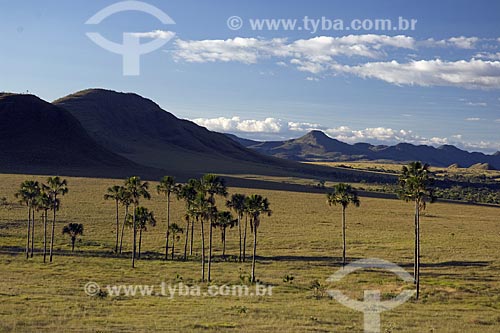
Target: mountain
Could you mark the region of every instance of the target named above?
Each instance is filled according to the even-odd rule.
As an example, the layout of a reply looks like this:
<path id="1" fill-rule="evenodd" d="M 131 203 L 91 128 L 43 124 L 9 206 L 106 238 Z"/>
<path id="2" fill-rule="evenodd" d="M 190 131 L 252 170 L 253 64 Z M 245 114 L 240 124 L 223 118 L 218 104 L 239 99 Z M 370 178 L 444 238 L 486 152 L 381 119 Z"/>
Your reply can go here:
<path id="1" fill-rule="evenodd" d="M 91 175 L 98 173 L 102 175 L 111 175 L 121 174 L 125 171 L 154 171 L 150 168 L 144 168 L 104 148 L 91 138 L 76 118 L 63 108 L 55 106 L 32 95 L 0 93 L 0 172 L 50 173 L 55 174 L 62 173 L 66 174 Z"/>
<path id="2" fill-rule="evenodd" d="M 191 175 L 204 172 L 227 173 L 271 172 L 269 168 L 296 168 L 295 164 L 264 155 L 246 148 L 223 134 L 210 131 L 190 121 L 177 118 L 152 101 L 133 93 L 124 93 L 101 89 L 89 89 L 55 100 L 53 104 L 66 109 L 79 120 L 90 136 L 107 149 L 138 163 L 160 168 L 176 174 L 183 173 Z"/>
<path id="3" fill-rule="evenodd" d="M 335 160 L 346 160 L 352 158 L 352 154 L 360 158 L 362 157 L 362 151 L 350 145 L 328 137 L 327 135 L 320 131 L 312 131 L 307 134 L 299 138 L 285 141 L 279 141 L 259 142 L 248 147 L 261 153 L 285 159 L 300 161 L 312 161 Z"/>
<path id="4" fill-rule="evenodd" d="M 475 164 L 482 164 L 487 163 L 490 168 L 500 169 L 500 152 L 491 155 L 475 152 L 468 152 L 451 145 L 443 145 L 437 148 L 425 145 L 415 145 L 407 143 L 400 143 L 394 146 L 376 145 L 365 143 L 358 143 L 351 145 L 329 137 L 321 131 L 312 131 L 299 138 L 283 141 L 275 141 L 251 143 L 246 147 L 264 154 L 296 161 L 334 161 L 383 160 L 399 162 L 418 160 L 437 166 L 446 167 L 453 164 L 469 167 Z"/>
<path id="5" fill-rule="evenodd" d="M 260 141 L 250 140 L 252 139 L 241 138 L 233 134 L 226 133 L 222 133 L 234 141 L 238 142 L 240 144 L 245 147 L 252 145 L 254 145 L 260 143 Z"/>

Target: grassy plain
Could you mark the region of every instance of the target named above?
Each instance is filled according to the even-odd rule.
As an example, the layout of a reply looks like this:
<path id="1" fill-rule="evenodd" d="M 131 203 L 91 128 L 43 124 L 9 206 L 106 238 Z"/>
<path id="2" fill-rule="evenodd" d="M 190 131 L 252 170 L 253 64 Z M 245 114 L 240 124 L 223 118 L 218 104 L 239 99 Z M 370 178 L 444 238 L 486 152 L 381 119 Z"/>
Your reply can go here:
<path id="1" fill-rule="evenodd" d="M 102 286 L 122 284 L 158 285 L 162 282 L 171 283 L 199 284 L 205 290 L 207 284 L 200 284 L 199 230 L 197 225 L 195 240 L 195 255 L 186 262 L 179 260 L 165 262 L 160 259 L 163 249 L 166 218 L 165 200 L 154 192 L 155 183 L 151 183 L 153 198 L 141 204 L 155 211 L 159 224 L 143 235 L 143 259 L 138 261 L 136 270 L 130 268 L 131 231 L 127 230 L 124 256 L 117 258 L 111 254 L 114 244 L 114 202 L 102 200 L 106 188 L 122 181 L 111 179 L 97 179 L 68 177 L 70 193 L 62 199 L 62 208 L 58 215 L 54 263 L 43 265 L 40 253 L 28 261 L 23 256 L 26 208 L 18 205 L 0 209 L 0 332 L 146 332 L 153 331 L 170 332 L 362 332 L 363 315 L 313 290 L 310 285 L 317 279 L 323 288 L 341 289 L 348 295 L 362 299 L 363 289 L 381 289 L 385 298 L 395 297 L 402 289 L 412 288 L 390 273 L 373 270 L 352 274 L 337 284 L 328 284 L 324 281 L 340 268 L 341 243 L 340 208 L 327 206 L 323 194 L 288 192 L 254 189 L 230 188 L 230 193 L 259 193 L 269 198 L 274 216 L 263 218 L 258 237 L 257 279 L 274 287 L 271 296 L 257 297 L 219 296 L 215 297 L 161 296 L 139 297 L 93 297 L 85 295 L 83 286 L 91 280 Z M 412 300 L 393 310 L 382 314 L 382 332 L 499 332 L 500 321 L 500 208 L 442 203 L 429 204 L 422 220 L 422 295 L 419 301 Z M 411 205 L 397 200 L 362 198 L 361 207 L 347 209 L 347 252 L 349 260 L 374 257 L 396 262 L 411 273 L 413 258 L 413 218 Z M 241 284 L 240 276 L 250 273 L 250 262 L 240 263 L 222 260 L 220 237 L 218 230 L 214 235 L 216 261 L 212 271 L 214 285 Z M 45 177 L 14 175 L 0 175 L 0 196 L 14 202 L 13 195 L 22 180 L 34 178 L 43 181 Z M 74 254 L 70 254 L 70 241 L 60 233 L 62 226 L 71 222 L 84 223 L 85 233 Z M 228 230 L 228 254 L 237 254 L 237 229 Z M 172 206 L 172 221 L 182 225 L 181 216 L 184 204 L 174 200 Z M 38 222 L 36 232 L 36 248 L 41 249 L 42 231 Z M 293 276 L 293 281 L 284 281 L 286 275 Z M 177 249 L 182 249 L 182 239 Z"/>

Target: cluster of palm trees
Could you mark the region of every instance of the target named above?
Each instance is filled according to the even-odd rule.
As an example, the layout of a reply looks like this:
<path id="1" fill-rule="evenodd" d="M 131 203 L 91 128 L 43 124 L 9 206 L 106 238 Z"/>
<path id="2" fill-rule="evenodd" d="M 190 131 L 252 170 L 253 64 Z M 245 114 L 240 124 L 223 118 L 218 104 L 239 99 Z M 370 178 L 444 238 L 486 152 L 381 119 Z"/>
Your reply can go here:
<path id="1" fill-rule="evenodd" d="M 414 255 L 414 282 L 416 286 L 416 299 L 419 299 L 420 285 L 420 212 L 425 209 L 426 202 L 433 202 L 437 199 L 434 194 L 433 181 L 430 170 L 429 165 L 418 162 L 410 162 L 407 166 L 403 166 L 399 179 L 399 198 L 408 202 L 414 202 L 415 206 L 414 221 L 415 232 Z M 345 266 L 346 262 L 346 209 L 349 205 L 360 206 L 360 201 L 356 190 L 351 185 L 340 183 L 334 186 L 332 192 L 327 193 L 327 204 L 331 205 L 340 205 L 342 209 L 342 265 Z"/>
<path id="2" fill-rule="evenodd" d="M 56 214 L 60 207 L 60 197 L 68 193 L 67 181 L 57 176 L 47 178 L 47 184 L 41 184 L 37 181 L 31 180 L 27 180 L 22 183 L 19 190 L 15 195 L 21 203 L 26 205 L 28 209 L 26 255 L 26 259 L 33 257 L 34 251 L 35 225 L 35 212 L 42 212 L 43 234 L 43 262 L 46 262 L 47 252 L 47 235 L 48 213 L 49 209 L 53 211 L 53 216 L 51 230 L 50 240 L 49 261 L 52 262 L 53 258 L 53 249 L 55 232 Z"/>
<path id="3" fill-rule="evenodd" d="M 224 198 L 228 196 L 227 187 L 223 178 L 213 174 L 205 174 L 199 179 L 190 179 L 184 184 L 176 183 L 174 176 L 166 176 L 162 178 L 156 189 L 158 194 L 166 196 L 167 226 L 165 232 L 165 246 L 164 257 L 167 261 L 171 250 L 170 258 L 174 259 L 176 241 L 180 240 L 180 235 L 184 233 L 184 260 L 193 255 L 195 225 L 199 226 L 200 232 L 201 254 L 201 281 L 211 281 L 211 272 L 213 257 L 213 230 L 218 228 L 221 234 L 222 250 L 222 258 L 226 259 L 226 231 L 238 225 L 239 239 L 239 251 L 238 260 L 241 262 L 246 260 L 246 249 L 247 231 L 249 223 L 253 238 L 252 281 L 255 281 L 255 264 L 257 241 L 257 231 L 263 214 L 271 215 L 270 205 L 268 200 L 260 195 L 233 194 L 229 200 L 224 203 L 229 210 L 218 210 L 216 198 Z M 122 186 L 116 185 L 109 188 L 103 198 L 114 201 L 116 206 L 116 216 L 115 227 L 116 231 L 115 246 L 115 253 L 122 253 L 124 229 L 127 224 L 132 226 L 133 234 L 132 267 L 135 267 L 135 259 L 140 258 L 142 237 L 142 231 L 146 229 L 148 225 L 155 226 L 156 220 L 153 213 L 138 205 L 141 198 L 150 199 L 149 186 L 147 182 L 142 182 L 139 177 L 134 176 L 127 179 Z M 183 216 L 185 228 L 180 227 L 178 223 L 171 223 L 171 202 L 173 196 L 185 202 L 185 210 Z M 125 208 L 125 216 L 120 226 L 119 207 L 121 203 Z M 208 256 L 206 252 L 206 230 L 208 223 Z M 139 251 L 136 256 L 137 231 L 139 234 Z M 129 208 L 133 204 L 133 214 L 129 215 Z M 236 214 L 237 218 L 232 217 L 231 209 Z M 242 228 L 243 217 L 245 217 L 245 224 Z"/>

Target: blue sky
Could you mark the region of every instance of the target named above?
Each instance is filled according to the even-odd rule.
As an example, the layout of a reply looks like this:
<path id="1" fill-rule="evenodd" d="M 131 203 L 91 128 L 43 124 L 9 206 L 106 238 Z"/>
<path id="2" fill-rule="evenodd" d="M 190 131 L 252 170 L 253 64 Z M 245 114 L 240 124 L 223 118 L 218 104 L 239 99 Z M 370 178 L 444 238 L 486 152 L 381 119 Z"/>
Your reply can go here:
<path id="1" fill-rule="evenodd" d="M 322 129 L 330 136 L 349 142 L 396 143 L 402 141 L 435 145 L 454 144 L 468 150 L 494 152 L 500 149 L 500 2 L 496 1 L 228 1 L 145 1 L 169 15 L 176 23 L 167 26 L 148 14 L 132 11 L 114 14 L 95 26 L 85 25 L 86 21 L 101 9 L 118 1 L 61 0 L 29 1 L 0 1 L 2 8 L 0 15 L 0 91 L 31 92 L 49 101 L 79 90 L 96 87 L 137 93 L 151 99 L 179 117 L 191 119 L 213 130 L 224 131 L 255 139 L 281 139 L 301 136 L 311 129 Z M 159 36 L 175 33 L 174 37 L 158 50 L 140 57 L 140 76 L 123 76 L 121 56 L 104 50 L 85 35 L 94 30 L 106 38 L 119 43 L 124 32 L 143 33 L 142 43 Z M 305 16 L 312 19 L 342 20 L 347 27 L 355 19 L 388 19 L 396 23 L 399 17 L 418 20 L 414 30 L 328 30 L 308 31 L 301 25 Z M 294 30 L 252 30 L 250 19 L 290 19 L 299 21 Z M 240 30 L 231 30 L 226 23 L 230 16 L 239 16 L 243 25 Z"/>

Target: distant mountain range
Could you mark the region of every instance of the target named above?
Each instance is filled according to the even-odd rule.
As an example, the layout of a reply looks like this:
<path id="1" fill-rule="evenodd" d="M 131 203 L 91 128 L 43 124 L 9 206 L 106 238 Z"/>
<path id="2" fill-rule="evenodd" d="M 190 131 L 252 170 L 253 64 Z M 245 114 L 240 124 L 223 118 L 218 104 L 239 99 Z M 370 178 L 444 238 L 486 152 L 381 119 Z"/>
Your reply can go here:
<path id="1" fill-rule="evenodd" d="M 394 176 L 347 169 L 305 164 L 297 161 L 381 159 L 401 161 L 405 160 L 423 160 L 435 165 L 449 165 L 455 163 L 465 166 L 482 163 L 476 167 L 486 168 L 490 166 L 500 167 L 500 153 L 489 155 L 465 152 L 450 146 L 436 148 L 403 144 L 392 147 L 363 144 L 350 145 L 330 138 L 321 132 L 314 131 L 298 139 L 278 142 L 257 142 L 210 131 L 190 121 L 179 119 L 150 100 L 133 93 L 123 93 L 101 89 L 89 89 L 72 94 L 50 103 L 32 95 L 22 94 L 0 93 L 0 173 L 52 174 L 121 178 L 135 174 L 154 179 L 166 174 L 176 175 L 181 180 L 208 172 L 222 174 L 226 177 L 233 175 L 262 175 L 284 177 L 303 177 L 328 180 L 357 182 L 364 180 L 385 183 L 395 181 Z M 233 184 L 248 185 L 259 180 L 244 180 L 233 178 Z"/>
<path id="2" fill-rule="evenodd" d="M 132 93 L 123 93 L 101 89 L 89 89 L 72 94 L 50 103 L 32 95 L 0 93 L 0 173 L 53 174 L 120 178 L 135 174 L 154 179 L 166 174 L 174 175 L 181 179 L 198 176 L 203 173 L 211 172 L 226 175 L 253 174 L 286 177 L 297 177 L 304 176 L 325 179 L 340 179 L 356 181 L 370 177 L 379 181 L 390 181 L 392 177 L 377 175 L 367 175 L 361 172 L 303 164 L 262 154 L 247 148 L 223 134 L 210 131 L 190 121 L 180 119 L 162 109 L 153 101 Z M 233 184 L 247 185 L 258 181 L 233 178 Z"/>
<path id="3" fill-rule="evenodd" d="M 472 167 L 484 169 L 495 169 L 500 170 L 500 152 L 490 155 L 477 152 L 468 152 L 451 145 L 445 145 L 438 147 L 423 145 L 415 145 L 407 143 L 400 143 L 394 146 L 376 145 L 365 143 L 348 144 L 335 139 L 331 138 L 321 131 L 314 130 L 299 138 L 290 140 L 261 142 L 240 138 L 231 134 L 226 134 L 232 139 L 247 147 L 260 153 L 280 158 L 297 161 L 360 161 L 358 160 L 403 162 L 419 160 L 435 166 L 446 167 L 453 165 L 461 167 Z"/>

